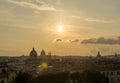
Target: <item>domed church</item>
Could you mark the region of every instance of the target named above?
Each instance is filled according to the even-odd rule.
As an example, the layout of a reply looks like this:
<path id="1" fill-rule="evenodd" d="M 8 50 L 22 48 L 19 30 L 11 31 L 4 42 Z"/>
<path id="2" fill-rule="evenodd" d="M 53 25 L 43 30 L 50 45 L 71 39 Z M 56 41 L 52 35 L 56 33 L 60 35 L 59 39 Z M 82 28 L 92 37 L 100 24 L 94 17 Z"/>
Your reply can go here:
<path id="1" fill-rule="evenodd" d="M 40 54 L 41 59 L 42 58 L 46 58 L 46 53 L 43 49 Z"/>
<path id="2" fill-rule="evenodd" d="M 33 47 L 32 51 L 31 51 L 29 56 L 32 57 L 37 57 L 37 53 Z"/>

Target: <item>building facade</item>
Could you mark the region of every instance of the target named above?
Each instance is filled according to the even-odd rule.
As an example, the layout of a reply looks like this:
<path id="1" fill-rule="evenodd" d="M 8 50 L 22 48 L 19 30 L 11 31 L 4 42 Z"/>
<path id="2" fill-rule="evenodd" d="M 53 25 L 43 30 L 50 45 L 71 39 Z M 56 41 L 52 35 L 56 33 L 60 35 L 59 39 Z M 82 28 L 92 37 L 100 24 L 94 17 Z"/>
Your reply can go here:
<path id="1" fill-rule="evenodd" d="M 8 73 L 7 70 L 8 72 L 7 65 L 6 63 L 5 63 L 0 63 L 0 83 L 8 83 Z"/>
<path id="2" fill-rule="evenodd" d="M 109 82 L 110 83 L 120 83 L 120 70 L 109 70 L 105 71 L 101 71 L 101 73 L 105 75 L 107 78 L 108 76 Z"/>
<path id="3" fill-rule="evenodd" d="M 0 62 L 0 83 L 9 83 L 15 79 L 16 75 L 16 74 L 17 73 L 13 72 L 8 71 L 8 67 L 7 63 L 3 62 Z"/>

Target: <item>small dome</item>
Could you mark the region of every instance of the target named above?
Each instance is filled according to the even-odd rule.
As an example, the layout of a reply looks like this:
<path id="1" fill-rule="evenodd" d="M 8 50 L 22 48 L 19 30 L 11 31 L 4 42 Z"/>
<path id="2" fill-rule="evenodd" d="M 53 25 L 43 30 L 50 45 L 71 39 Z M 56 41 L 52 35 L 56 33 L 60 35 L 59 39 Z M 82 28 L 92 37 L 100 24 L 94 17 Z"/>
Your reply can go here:
<path id="1" fill-rule="evenodd" d="M 42 50 L 40 56 L 46 56 L 46 54 L 44 50 Z"/>
<path id="2" fill-rule="evenodd" d="M 30 57 L 37 57 L 37 53 L 34 48 L 33 48 L 31 52 L 30 53 Z"/>

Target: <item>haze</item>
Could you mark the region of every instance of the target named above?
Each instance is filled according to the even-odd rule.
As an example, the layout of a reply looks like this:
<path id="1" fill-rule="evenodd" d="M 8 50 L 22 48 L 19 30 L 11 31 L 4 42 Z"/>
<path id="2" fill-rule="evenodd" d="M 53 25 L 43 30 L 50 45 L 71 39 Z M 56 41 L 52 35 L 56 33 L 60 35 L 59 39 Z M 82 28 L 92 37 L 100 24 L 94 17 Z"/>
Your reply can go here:
<path id="1" fill-rule="evenodd" d="M 0 55 L 3 56 L 8 56 L 10 55 L 15 56 L 19 56 L 23 54 L 28 55 L 29 55 L 29 51 L 34 47 L 37 51 L 39 54 L 42 49 L 45 49 L 47 53 L 48 52 L 52 52 L 52 54 L 61 55 L 89 55 L 93 56 L 97 54 L 98 50 L 99 51 L 104 55 L 112 54 L 116 53 L 120 53 L 119 48 L 120 50 L 120 10 L 120 1 L 118 0 L 0 0 Z"/>

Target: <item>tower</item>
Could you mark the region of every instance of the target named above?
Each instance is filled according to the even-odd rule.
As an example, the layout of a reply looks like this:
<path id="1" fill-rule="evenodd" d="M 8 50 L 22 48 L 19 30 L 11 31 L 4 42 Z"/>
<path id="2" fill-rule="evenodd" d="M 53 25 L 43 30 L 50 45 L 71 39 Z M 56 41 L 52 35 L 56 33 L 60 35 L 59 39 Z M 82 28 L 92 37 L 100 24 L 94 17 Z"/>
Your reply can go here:
<path id="1" fill-rule="evenodd" d="M 100 58 L 101 56 L 100 52 L 98 50 L 98 53 L 96 57 Z"/>
<path id="2" fill-rule="evenodd" d="M 115 57 L 118 57 L 118 55 L 119 54 L 115 53 Z"/>

